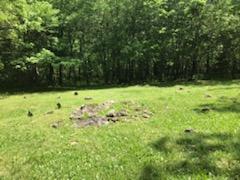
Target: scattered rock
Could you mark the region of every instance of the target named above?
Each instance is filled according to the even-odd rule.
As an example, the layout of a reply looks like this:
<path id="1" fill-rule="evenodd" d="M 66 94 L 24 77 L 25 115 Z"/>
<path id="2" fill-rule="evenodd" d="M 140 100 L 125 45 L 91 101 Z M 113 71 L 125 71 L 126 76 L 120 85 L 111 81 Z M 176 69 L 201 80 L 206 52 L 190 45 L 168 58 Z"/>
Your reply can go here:
<path id="1" fill-rule="evenodd" d="M 152 115 L 153 113 L 147 110 L 145 110 L 142 112 L 148 115 Z"/>
<path id="2" fill-rule="evenodd" d="M 184 90 L 181 86 L 178 90 L 182 91 L 183 90 Z"/>
<path id="3" fill-rule="evenodd" d="M 63 121 L 56 121 L 58 122 L 54 122 L 52 125 L 51 123 L 51 127 L 56 129 L 59 128 L 62 122 Z"/>
<path id="4" fill-rule="evenodd" d="M 114 100 L 109 100 L 111 101 L 107 101 L 99 105 L 101 108 L 106 109 L 110 108 L 115 102 Z"/>
<path id="5" fill-rule="evenodd" d="M 143 118 L 147 119 L 150 118 L 150 115 L 149 115 L 145 113 L 143 114 Z"/>
<path id="6" fill-rule="evenodd" d="M 195 131 L 191 128 L 187 128 L 189 129 L 185 129 L 184 132 L 187 133 L 193 133 Z"/>
<path id="7" fill-rule="evenodd" d="M 88 118 L 95 117 L 96 117 L 99 112 L 104 109 L 104 106 L 95 104 L 89 104 L 87 105 L 83 105 L 79 108 L 77 109 L 71 114 L 70 119 L 73 120 L 86 120 L 83 118 L 87 115 Z"/>
<path id="8" fill-rule="evenodd" d="M 70 117 L 70 120 L 76 120 L 74 121 L 78 120 L 82 120 L 83 117 L 82 114 L 79 114 L 79 116 L 76 112 L 74 115 L 73 113 Z"/>
<path id="9" fill-rule="evenodd" d="M 208 94 L 204 96 L 206 97 L 204 98 L 212 98 L 212 96 Z"/>
<path id="10" fill-rule="evenodd" d="M 140 107 L 136 107 L 138 108 L 134 108 L 136 109 L 134 110 L 138 112 L 142 110 L 141 109 Z"/>
<path id="11" fill-rule="evenodd" d="M 54 111 L 50 111 L 45 114 L 48 115 L 55 113 L 54 112 Z"/>
<path id="12" fill-rule="evenodd" d="M 115 110 L 110 110 L 106 115 L 106 117 L 116 117 L 116 113 Z"/>
<path id="13" fill-rule="evenodd" d="M 118 117 L 114 117 L 107 120 L 115 123 L 120 120 L 119 119 Z"/>
<path id="14" fill-rule="evenodd" d="M 83 105 L 79 108 L 82 110 L 87 106 Z"/>
<path id="15" fill-rule="evenodd" d="M 91 97 L 85 97 L 84 99 L 88 101 L 94 99 Z"/>
<path id="16" fill-rule="evenodd" d="M 124 105 L 134 105 L 134 102 L 130 100 L 126 100 L 128 101 L 122 101 L 121 103 Z"/>
<path id="17" fill-rule="evenodd" d="M 143 108 L 138 108 L 138 112 L 134 111 L 135 106 L 128 106 L 124 108 L 128 108 L 116 112 L 116 111 L 112 105 L 116 102 L 112 101 L 108 101 L 100 104 L 89 104 L 83 105 L 75 110 L 70 116 L 70 118 L 78 129 L 79 128 L 90 126 L 100 126 L 105 125 L 111 122 L 115 123 L 123 120 L 126 121 L 130 120 L 131 118 L 135 116 L 139 119 L 146 118 L 150 118 L 152 114 L 152 113 L 147 110 L 143 110 Z M 128 112 L 127 109 L 131 111 Z M 104 112 L 109 111 L 106 113 Z M 105 113 L 105 115 L 102 114 Z M 130 118 L 125 118 L 128 117 Z"/>
<path id="18" fill-rule="evenodd" d="M 119 117 L 124 117 L 128 116 L 128 114 L 126 110 L 122 110 L 116 113 L 118 114 L 115 114 Z"/>
<path id="19" fill-rule="evenodd" d="M 99 117 L 94 117 L 96 118 L 91 118 L 87 120 L 83 120 L 79 121 L 76 122 L 76 127 L 80 128 L 81 127 L 96 126 L 101 126 L 109 123 L 105 118 Z"/>
<path id="20" fill-rule="evenodd" d="M 57 109 L 61 109 L 62 106 L 61 103 L 57 103 Z"/>
<path id="21" fill-rule="evenodd" d="M 201 109 L 201 112 L 204 113 L 209 112 L 211 109 L 209 107 L 205 107 Z"/>
<path id="22" fill-rule="evenodd" d="M 77 96 L 78 94 L 78 92 L 74 92 L 74 95 Z"/>
<path id="23" fill-rule="evenodd" d="M 28 111 L 28 115 L 27 113 L 28 117 L 32 117 L 33 115 L 34 114 L 30 111 Z"/>
<path id="24" fill-rule="evenodd" d="M 74 146 L 78 144 L 78 142 L 77 141 L 73 141 L 69 143 L 71 144 L 69 145 Z"/>
<path id="25" fill-rule="evenodd" d="M 83 117 L 84 115 L 78 111 L 76 111 L 72 113 L 70 117 L 70 120 L 83 120 Z"/>

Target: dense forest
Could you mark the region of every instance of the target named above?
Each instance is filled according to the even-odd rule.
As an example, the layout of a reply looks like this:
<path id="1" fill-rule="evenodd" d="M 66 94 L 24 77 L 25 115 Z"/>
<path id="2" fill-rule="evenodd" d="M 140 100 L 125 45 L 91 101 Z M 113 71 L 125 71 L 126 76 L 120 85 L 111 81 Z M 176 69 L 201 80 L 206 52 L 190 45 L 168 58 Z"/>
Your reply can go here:
<path id="1" fill-rule="evenodd" d="M 0 86 L 75 86 L 80 85 L 136 83 L 176 80 L 212 79 L 217 78 L 240 78 L 240 0 L 234 0 L 0 0 Z"/>

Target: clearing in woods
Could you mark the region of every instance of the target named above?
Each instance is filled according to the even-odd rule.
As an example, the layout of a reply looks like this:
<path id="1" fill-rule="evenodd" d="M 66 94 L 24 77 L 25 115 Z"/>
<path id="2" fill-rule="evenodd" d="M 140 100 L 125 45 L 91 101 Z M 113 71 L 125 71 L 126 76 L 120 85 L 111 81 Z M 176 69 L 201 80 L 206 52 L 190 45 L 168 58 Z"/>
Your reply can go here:
<path id="1" fill-rule="evenodd" d="M 13 93 L 0 93 L 0 179 L 68 179 L 165 179 L 187 179 L 191 177 L 195 179 L 229 178 L 240 179 L 240 81 L 217 82 L 209 81 L 202 81 L 192 84 L 169 84 L 162 86 L 137 86 L 100 89 L 85 89 L 60 91 Z M 82 125 L 82 120 L 85 122 L 89 120 L 93 123 L 86 123 L 88 127 Z M 80 117 L 70 117 L 75 114 Z"/>

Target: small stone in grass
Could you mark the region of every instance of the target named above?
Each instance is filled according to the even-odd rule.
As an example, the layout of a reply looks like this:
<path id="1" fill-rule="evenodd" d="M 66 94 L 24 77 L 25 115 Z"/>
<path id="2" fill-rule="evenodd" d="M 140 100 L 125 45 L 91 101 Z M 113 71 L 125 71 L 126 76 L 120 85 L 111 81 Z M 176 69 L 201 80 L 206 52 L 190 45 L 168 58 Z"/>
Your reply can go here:
<path id="1" fill-rule="evenodd" d="M 53 112 L 55 111 L 50 111 L 45 114 L 49 115 L 55 113 Z"/>
<path id="2" fill-rule="evenodd" d="M 205 113 L 210 111 L 210 108 L 209 107 L 205 107 L 200 110 L 202 111 L 200 112 Z"/>
<path id="3" fill-rule="evenodd" d="M 115 110 L 110 110 L 106 115 L 106 117 L 115 117 L 116 115 Z"/>
<path id="4" fill-rule="evenodd" d="M 74 141 L 70 142 L 70 146 L 71 144 L 73 146 L 78 144 L 78 142 L 77 141 Z"/>
<path id="5" fill-rule="evenodd" d="M 27 99 L 25 95 L 23 98 L 26 99 Z"/>
<path id="6" fill-rule="evenodd" d="M 74 92 L 74 95 L 77 96 L 78 94 L 78 92 Z"/>
<path id="7" fill-rule="evenodd" d="M 189 129 L 185 129 L 184 132 L 187 133 L 191 133 L 195 131 L 191 128 L 187 128 Z"/>
<path id="8" fill-rule="evenodd" d="M 58 122 L 54 122 L 51 126 L 52 128 L 56 129 L 60 127 L 61 121 L 56 121 Z"/>
<path id="9" fill-rule="evenodd" d="M 122 110 L 118 112 L 117 115 L 118 116 L 123 116 L 121 117 L 128 116 L 128 114 L 126 110 Z"/>
<path id="10" fill-rule="evenodd" d="M 115 123 L 120 120 L 116 117 L 114 117 L 110 119 L 107 121 L 111 121 Z"/>
<path id="11" fill-rule="evenodd" d="M 211 98 L 212 96 L 208 94 L 204 96 L 207 98 Z"/>
<path id="12" fill-rule="evenodd" d="M 143 118 L 147 118 L 146 119 L 150 118 L 150 115 L 149 115 L 145 113 L 143 114 Z"/>
<path id="13" fill-rule="evenodd" d="M 140 107 L 136 107 L 135 110 L 136 111 L 138 112 L 142 110 L 141 109 Z"/>
<path id="14" fill-rule="evenodd" d="M 146 114 L 150 115 L 154 114 L 153 113 L 147 110 L 142 111 Z"/>
<path id="15" fill-rule="evenodd" d="M 80 108 L 80 110 L 82 110 L 87 106 L 84 105 L 83 104 Z"/>
<path id="16" fill-rule="evenodd" d="M 61 103 L 57 103 L 57 109 L 61 109 L 62 106 Z"/>
<path id="17" fill-rule="evenodd" d="M 122 104 L 126 105 L 133 104 L 133 102 L 131 101 L 122 101 Z"/>
<path id="18" fill-rule="evenodd" d="M 34 114 L 30 111 L 28 111 L 28 117 L 32 117 L 33 115 Z"/>
<path id="19" fill-rule="evenodd" d="M 88 100 L 92 100 L 94 98 L 90 97 L 86 97 L 83 99 Z"/>
<path id="20" fill-rule="evenodd" d="M 181 86 L 179 89 L 180 91 L 184 90 Z"/>

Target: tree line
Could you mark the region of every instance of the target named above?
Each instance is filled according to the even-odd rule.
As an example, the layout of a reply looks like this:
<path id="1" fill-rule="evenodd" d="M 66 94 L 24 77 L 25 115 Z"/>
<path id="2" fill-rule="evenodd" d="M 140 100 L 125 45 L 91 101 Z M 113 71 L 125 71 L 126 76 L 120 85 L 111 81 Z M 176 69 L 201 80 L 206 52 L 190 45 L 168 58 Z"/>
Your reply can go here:
<path id="1" fill-rule="evenodd" d="M 68 86 L 99 84 L 140 83 L 146 82 L 176 80 L 185 80 L 223 78 L 240 78 L 240 0 L 234 0 L 5 0 L 0 2 L 0 82 L 2 86 L 33 86 L 37 85 L 48 86 Z"/>

